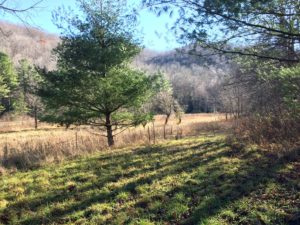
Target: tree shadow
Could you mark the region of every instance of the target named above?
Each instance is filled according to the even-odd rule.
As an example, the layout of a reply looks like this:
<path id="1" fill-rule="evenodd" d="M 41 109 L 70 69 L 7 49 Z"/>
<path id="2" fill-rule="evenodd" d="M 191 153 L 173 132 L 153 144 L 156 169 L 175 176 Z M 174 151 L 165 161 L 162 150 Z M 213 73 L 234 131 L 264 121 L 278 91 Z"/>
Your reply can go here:
<path id="1" fill-rule="evenodd" d="M 233 150 L 221 141 L 202 143 L 192 143 L 170 147 L 139 148 L 128 152 L 121 152 L 111 156 L 102 156 L 90 159 L 76 161 L 76 166 L 68 167 L 63 176 L 71 178 L 80 173 L 94 174 L 97 178 L 91 182 L 86 182 L 82 177 L 82 183 L 87 185 L 79 185 L 73 190 L 66 189 L 49 191 L 29 201 L 12 204 L 0 215 L 0 222 L 6 224 L 10 223 L 10 212 L 18 213 L 23 206 L 33 212 L 53 204 L 68 201 L 72 198 L 75 202 L 62 209 L 51 208 L 45 215 L 38 215 L 19 219 L 19 224 L 40 224 L 65 223 L 68 215 L 78 211 L 84 210 L 96 203 L 102 203 L 116 201 L 116 196 L 123 192 L 128 192 L 136 201 L 135 207 L 139 207 L 142 200 L 137 192 L 138 187 L 146 184 L 151 186 L 154 182 L 160 181 L 168 177 L 176 176 L 183 173 L 192 173 L 191 179 L 179 184 L 162 194 L 169 197 L 159 200 L 167 205 L 172 197 L 177 193 L 182 192 L 187 198 L 191 198 L 189 205 L 189 216 L 178 219 L 166 217 L 163 211 L 152 220 L 161 221 L 171 221 L 183 224 L 196 224 L 216 214 L 230 203 L 239 199 L 253 192 L 258 185 L 265 185 L 270 179 L 274 179 L 276 172 L 291 160 L 274 159 L 270 161 L 270 156 L 264 155 L 257 158 L 254 151 Z M 236 158 L 243 162 L 235 173 L 226 173 L 226 165 L 221 158 Z M 108 185 L 117 183 L 121 180 L 128 181 L 106 192 L 98 192 Z M 146 204 L 144 208 L 145 213 L 151 213 L 151 210 L 147 209 Z M 201 167 L 205 169 L 198 173 L 194 172 Z M 87 197 L 87 193 L 94 192 Z M 226 189 L 223 184 L 227 184 Z"/>
<path id="2" fill-rule="evenodd" d="M 290 153 L 288 151 L 281 159 L 271 154 L 263 154 L 259 159 L 253 155 L 257 154 L 253 151 L 240 154 L 236 156 L 243 161 L 237 172 L 233 174 L 229 174 L 225 172 L 226 168 L 221 163 L 217 164 L 212 168 L 210 168 L 208 176 L 200 178 L 209 180 L 209 182 L 203 182 L 196 185 L 190 184 L 186 184 L 172 191 L 172 193 L 177 192 L 184 192 L 193 197 L 194 202 L 191 203 L 196 206 L 190 212 L 189 218 L 182 220 L 180 224 L 185 224 L 190 225 L 195 224 L 199 224 L 219 213 L 222 209 L 226 208 L 229 204 L 249 195 L 260 188 L 264 189 L 269 182 L 275 182 L 284 187 L 286 184 L 280 180 L 279 171 L 284 168 L 287 163 L 296 162 L 300 160 L 300 151 L 298 151 L 297 157 L 290 157 Z M 213 195 L 207 188 L 210 184 L 216 186 Z M 208 196 L 208 198 L 198 200 L 199 193 L 203 193 L 203 190 L 206 190 L 202 197 Z M 249 223 L 264 224 L 258 217 L 255 221 Z M 281 224 L 284 220 L 275 222 L 275 224 Z M 226 190 L 224 188 L 224 184 L 228 184 Z M 196 175 L 193 179 L 198 179 Z M 286 222 L 286 224 L 294 224 L 292 223 Z M 295 187 L 290 188 L 294 189 Z"/>

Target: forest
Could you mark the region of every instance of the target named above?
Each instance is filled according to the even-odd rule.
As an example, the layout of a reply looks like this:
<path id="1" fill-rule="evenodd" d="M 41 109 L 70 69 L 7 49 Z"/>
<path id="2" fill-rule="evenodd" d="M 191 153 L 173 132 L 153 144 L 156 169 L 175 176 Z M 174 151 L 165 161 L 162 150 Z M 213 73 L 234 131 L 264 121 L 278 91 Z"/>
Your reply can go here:
<path id="1" fill-rule="evenodd" d="M 300 0 L 138 0 L 134 1 L 74 0 L 74 7 L 65 7 L 63 3 L 52 1 L 60 7 L 51 11 L 52 22 L 57 28 L 57 33 L 47 32 L 48 26 L 36 27 L 33 21 L 34 15 L 48 3 L 44 0 L 32 0 L 22 4 L 12 0 L 0 1 L 0 224 L 115 224 L 146 225 L 158 224 L 217 225 L 266 224 L 295 225 L 300 223 Z M 145 12 L 166 24 L 166 38 L 173 38 L 180 45 L 169 50 L 154 50 L 146 43 L 140 29 Z"/>

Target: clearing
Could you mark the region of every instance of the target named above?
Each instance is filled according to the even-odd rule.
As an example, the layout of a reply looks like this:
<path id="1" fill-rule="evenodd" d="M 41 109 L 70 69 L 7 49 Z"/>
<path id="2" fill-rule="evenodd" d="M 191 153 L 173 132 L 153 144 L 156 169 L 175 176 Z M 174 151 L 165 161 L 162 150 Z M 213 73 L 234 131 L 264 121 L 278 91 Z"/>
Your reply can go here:
<path id="1" fill-rule="evenodd" d="M 214 137 L 195 137 L 165 142 L 151 146 L 110 150 L 84 157 L 42 167 L 37 169 L 9 174 L 0 175 L 0 224 L 139 224 L 143 225 L 158 224 L 287 224 L 291 225 L 300 223 L 300 173 L 299 152 L 295 151 L 284 154 L 279 157 L 253 147 L 240 148 L 226 145 L 224 135 Z"/>

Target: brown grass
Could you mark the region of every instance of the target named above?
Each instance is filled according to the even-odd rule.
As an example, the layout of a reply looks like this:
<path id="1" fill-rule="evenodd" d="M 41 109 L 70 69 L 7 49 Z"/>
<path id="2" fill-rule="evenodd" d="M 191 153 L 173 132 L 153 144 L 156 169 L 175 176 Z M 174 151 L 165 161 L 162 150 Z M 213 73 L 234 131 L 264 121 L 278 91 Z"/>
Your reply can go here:
<path id="1" fill-rule="evenodd" d="M 267 149 L 272 152 L 277 152 L 288 151 L 295 148 L 299 147 L 300 143 L 300 126 L 299 119 L 293 117 L 289 115 L 283 115 L 281 116 L 277 116 L 272 115 L 264 116 L 250 116 L 238 119 L 234 121 L 233 126 L 232 134 L 237 141 L 245 143 L 256 144 L 265 149 Z"/>
<path id="2" fill-rule="evenodd" d="M 0 121 L 0 134 L 3 133 L 14 132 L 21 131 L 34 130 L 35 122 L 34 124 L 34 119 L 28 116 L 14 117 L 12 117 L 8 115 L 9 116 L 2 117 Z M 48 123 L 43 123 L 39 122 L 38 124 L 38 128 L 41 129 L 52 129 L 57 127 L 56 125 L 46 124 Z"/>
<path id="3" fill-rule="evenodd" d="M 22 123 L 19 121 L 5 121 L 9 125 L 6 130 L 3 127 L 0 134 L 0 167 L 12 169 L 25 169 L 35 167 L 45 163 L 61 161 L 63 159 L 86 154 L 101 150 L 107 149 L 106 138 L 101 136 L 94 131 L 86 127 L 75 127 L 68 129 L 47 124 L 43 124 L 40 128 L 36 130 L 29 128 L 28 124 L 32 124 L 32 119 L 28 118 Z M 186 136 L 213 134 L 230 126 L 230 122 L 226 122 L 223 114 L 191 114 L 189 115 L 183 115 L 182 122 L 179 126 L 175 118 L 171 118 L 166 128 L 167 138 L 180 138 Z M 132 128 L 121 134 L 115 137 L 116 147 L 131 145 L 142 145 L 156 143 L 163 139 L 163 132 L 164 116 L 156 116 L 154 124 L 154 129 L 152 122 L 145 127 L 140 127 Z"/>

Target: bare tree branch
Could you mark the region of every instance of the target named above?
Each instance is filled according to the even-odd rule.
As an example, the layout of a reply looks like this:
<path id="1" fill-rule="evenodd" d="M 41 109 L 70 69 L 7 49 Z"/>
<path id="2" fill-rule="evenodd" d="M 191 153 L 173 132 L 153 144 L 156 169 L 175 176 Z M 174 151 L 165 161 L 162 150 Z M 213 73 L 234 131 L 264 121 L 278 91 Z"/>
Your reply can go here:
<path id="1" fill-rule="evenodd" d="M 27 7 L 23 8 L 14 7 L 6 6 L 6 3 L 10 0 L 3 0 L 0 4 L 0 10 L 3 11 L 5 12 L 3 13 L 8 13 L 16 15 L 16 14 L 26 12 L 36 8 L 43 0 L 40 0 L 31 5 Z"/>

